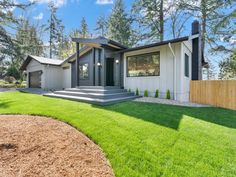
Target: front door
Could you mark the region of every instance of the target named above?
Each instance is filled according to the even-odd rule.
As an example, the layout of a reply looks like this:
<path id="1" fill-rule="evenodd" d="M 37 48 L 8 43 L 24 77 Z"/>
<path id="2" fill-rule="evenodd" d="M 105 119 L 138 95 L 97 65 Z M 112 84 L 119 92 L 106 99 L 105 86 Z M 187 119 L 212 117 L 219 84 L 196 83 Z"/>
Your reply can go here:
<path id="1" fill-rule="evenodd" d="M 106 61 L 106 86 L 114 86 L 114 59 L 112 58 L 107 58 Z"/>

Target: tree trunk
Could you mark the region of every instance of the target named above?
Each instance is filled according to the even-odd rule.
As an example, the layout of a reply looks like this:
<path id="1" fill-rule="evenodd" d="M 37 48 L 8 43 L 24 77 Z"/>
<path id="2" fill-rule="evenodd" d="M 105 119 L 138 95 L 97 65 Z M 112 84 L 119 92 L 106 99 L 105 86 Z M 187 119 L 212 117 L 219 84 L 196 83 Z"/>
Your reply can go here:
<path id="1" fill-rule="evenodd" d="M 50 30 L 49 43 L 49 48 L 50 46 L 49 51 L 49 55 L 51 59 L 52 57 L 52 15 L 51 13 L 50 20 Z"/>
<path id="2" fill-rule="evenodd" d="M 202 38 L 201 44 L 202 42 L 202 50 L 204 53 L 205 48 L 206 36 L 205 38 L 206 34 L 206 21 L 207 15 L 206 2 L 207 1 L 203 0 L 201 2 L 201 14 L 202 18 L 201 16 L 202 20 L 202 30 L 201 34 Z"/>
<path id="3" fill-rule="evenodd" d="M 164 39 L 164 21 L 163 6 L 163 0 L 161 0 L 160 3 L 160 41 L 163 41 Z"/>

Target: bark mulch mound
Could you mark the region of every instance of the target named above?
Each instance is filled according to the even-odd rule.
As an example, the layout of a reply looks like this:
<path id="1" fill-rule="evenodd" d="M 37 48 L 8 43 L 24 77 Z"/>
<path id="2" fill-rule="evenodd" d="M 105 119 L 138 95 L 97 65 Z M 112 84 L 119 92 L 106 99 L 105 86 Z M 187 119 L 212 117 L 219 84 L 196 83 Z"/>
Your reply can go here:
<path id="1" fill-rule="evenodd" d="M 35 116 L 17 115 L 0 115 L 0 176 L 7 177 L 23 176 L 26 177 L 40 176 L 45 177 L 58 177 L 62 176 L 75 177 L 85 176 L 92 177 L 110 177 L 114 176 L 113 172 L 110 165 L 98 145 L 97 145 L 81 133 L 74 128 L 62 122 L 48 118 Z"/>

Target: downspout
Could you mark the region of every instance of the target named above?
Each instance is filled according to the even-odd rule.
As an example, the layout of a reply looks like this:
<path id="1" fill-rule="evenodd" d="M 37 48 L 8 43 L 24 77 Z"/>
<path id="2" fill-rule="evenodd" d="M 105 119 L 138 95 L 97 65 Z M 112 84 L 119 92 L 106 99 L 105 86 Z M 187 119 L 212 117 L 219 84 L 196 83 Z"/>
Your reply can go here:
<path id="1" fill-rule="evenodd" d="M 172 48 L 171 43 L 168 43 L 168 45 L 174 58 L 174 82 L 173 80 L 174 86 L 174 100 L 178 99 L 177 98 L 176 90 L 178 89 L 176 89 L 177 83 L 177 78 L 176 63 L 176 56 Z"/>

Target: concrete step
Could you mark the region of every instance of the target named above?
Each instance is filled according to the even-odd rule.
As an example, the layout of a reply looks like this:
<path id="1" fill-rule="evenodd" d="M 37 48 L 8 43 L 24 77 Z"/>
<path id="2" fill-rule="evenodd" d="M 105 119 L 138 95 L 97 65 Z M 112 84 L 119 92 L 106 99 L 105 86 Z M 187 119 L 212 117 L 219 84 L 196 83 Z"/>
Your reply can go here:
<path id="1" fill-rule="evenodd" d="M 98 89 L 105 90 L 118 89 L 122 89 L 120 87 L 116 86 L 78 86 L 75 88 L 80 89 Z"/>
<path id="2" fill-rule="evenodd" d="M 90 88 L 70 88 L 64 90 L 66 91 L 73 92 L 77 92 L 92 93 L 100 93 L 109 94 L 116 93 L 127 92 L 127 90 L 125 89 L 107 89 L 103 87 L 104 88 L 93 89 L 95 88 L 88 89 Z"/>
<path id="3" fill-rule="evenodd" d="M 108 105 L 113 104 L 124 101 L 128 100 L 132 100 L 133 99 L 138 98 L 138 96 L 130 96 L 117 98 L 107 99 L 90 98 L 88 97 L 81 97 L 68 95 L 64 95 L 52 93 L 47 94 L 43 95 L 46 96 L 50 97 L 66 99 L 71 100 L 84 102 L 100 105 Z"/>
<path id="4" fill-rule="evenodd" d="M 53 93 L 60 95 L 65 95 L 81 97 L 95 98 L 102 99 L 108 99 L 117 98 L 121 97 L 134 96 L 134 93 L 125 92 L 111 93 L 99 93 L 93 92 L 89 93 L 85 92 L 80 91 L 82 92 L 69 91 L 65 90 L 66 91 L 56 91 Z"/>

